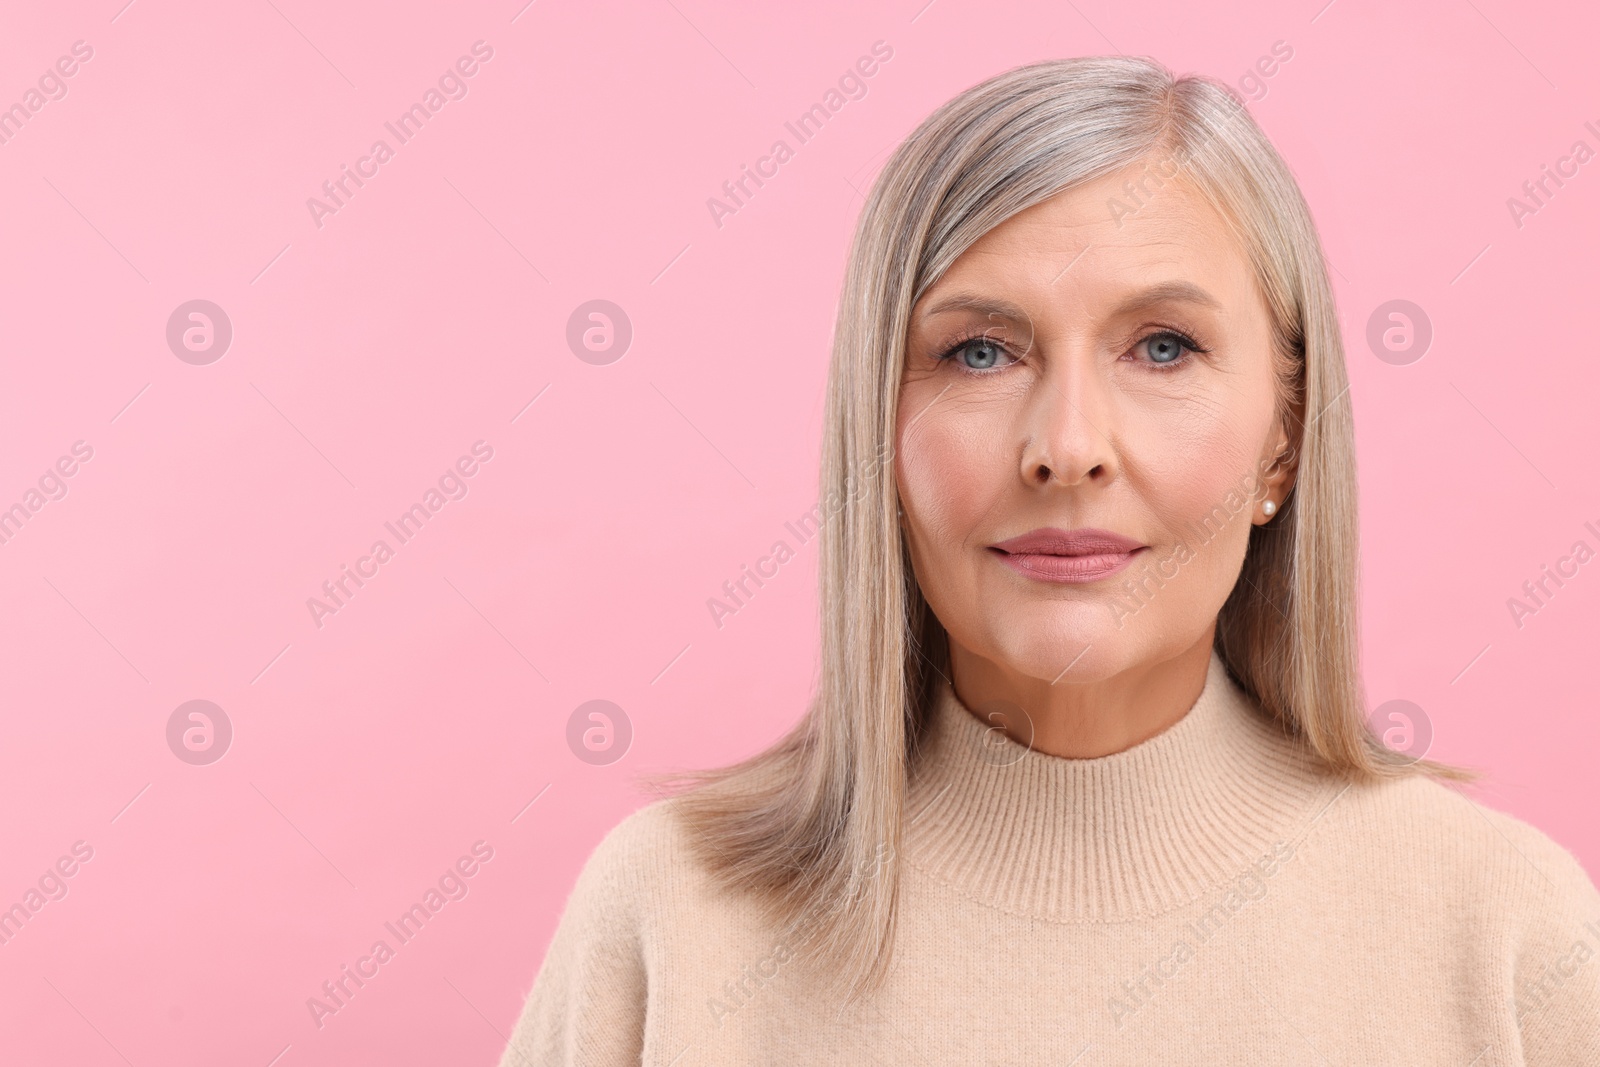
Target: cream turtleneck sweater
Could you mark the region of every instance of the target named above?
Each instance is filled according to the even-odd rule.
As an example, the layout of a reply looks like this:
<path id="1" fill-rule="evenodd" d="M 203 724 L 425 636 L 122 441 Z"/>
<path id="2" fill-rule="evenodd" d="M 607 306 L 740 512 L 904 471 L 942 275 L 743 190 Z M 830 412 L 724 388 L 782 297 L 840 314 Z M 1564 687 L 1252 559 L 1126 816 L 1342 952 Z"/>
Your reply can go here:
<path id="1" fill-rule="evenodd" d="M 811 984 L 794 963 L 793 934 L 761 927 L 751 910 L 693 867 L 669 798 L 646 805 L 605 835 L 581 871 L 501 1061 L 502 1067 L 904 1064 L 1285 1064 L 1575 1067 L 1600 1064 L 1600 893 L 1571 854 L 1529 825 L 1424 778 L 1350 786 L 1321 772 L 1252 705 L 1213 653 L 1203 694 L 1184 718 L 1154 738 L 1105 758 L 1065 759 L 1031 750 L 987 729 L 941 682 L 926 747 L 911 777 L 898 940 L 888 984 L 865 1004 L 842 1015 L 824 983 Z"/>

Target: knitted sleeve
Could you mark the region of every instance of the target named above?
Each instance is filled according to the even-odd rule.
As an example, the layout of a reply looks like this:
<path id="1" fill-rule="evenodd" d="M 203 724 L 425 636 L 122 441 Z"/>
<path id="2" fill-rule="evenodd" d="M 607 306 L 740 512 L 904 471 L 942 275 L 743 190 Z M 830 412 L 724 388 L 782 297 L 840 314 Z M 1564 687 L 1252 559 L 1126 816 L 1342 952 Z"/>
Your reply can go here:
<path id="1" fill-rule="evenodd" d="M 501 1059 L 500 1067 L 634 1067 L 642 1062 L 647 990 L 646 971 L 638 922 L 639 908 L 629 842 L 638 819 L 630 816 L 606 835 L 588 858 L 568 898 L 546 954 Z"/>
<path id="2" fill-rule="evenodd" d="M 1575 857 L 1561 845 L 1519 819 L 1495 819 L 1527 862 L 1531 899 L 1526 916 L 1519 917 L 1520 935 L 1514 959 L 1513 999 L 1524 1062 L 1529 1067 L 1564 1067 L 1579 1064 L 1600 1064 L 1600 891 Z"/>

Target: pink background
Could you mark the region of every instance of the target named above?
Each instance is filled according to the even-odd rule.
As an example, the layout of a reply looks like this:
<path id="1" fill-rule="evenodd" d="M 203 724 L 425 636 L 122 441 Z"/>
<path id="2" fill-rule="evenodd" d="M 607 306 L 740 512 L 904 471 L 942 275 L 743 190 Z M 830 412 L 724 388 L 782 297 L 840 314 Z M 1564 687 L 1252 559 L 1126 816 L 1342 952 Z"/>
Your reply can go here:
<path id="1" fill-rule="evenodd" d="M 702 0 L 595 5 L 518 1 L 412 5 L 111 0 L 10 6 L 0 44 L 0 105 L 18 100 L 79 39 L 94 53 L 0 150 L 3 387 L 0 391 L 0 508 L 16 503 L 81 439 L 94 453 L 0 550 L 5 701 L 0 908 L 18 901 L 79 840 L 94 854 L 0 951 L 0 1001 L 8 1062 L 253 1065 L 494 1063 L 580 865 L 600 836 L 648 798 L 630 782 L 643 769 L 723 763 L 767 744 L 802 712 L 815 671 L 815 542 L 718 630 L 705 603 L 814 504 L 826 356 L 848 234 L 884 156 L 931 108 L 984 76 L 1039 58 L 1124 50 L 1235 83 L 1280 40 L 1294 50 L 1250 105 L 1302 180 L 1336 270 L 1360 446 L 1369 695 L 1416 701 L 1434 724 L 1433 755 L 1490 769 L 1482 800 L 1528 819 L 1600 871 L 1594 678 L 1600 562 L 1590 563 L 1519 630 L 1505 602 L 1600 521 L 1593 306 L 1600 161 L 1589 163 L 1519 228 L 1505 202 L 1581 138 L 1600 150 L 1595 15 L 1501 0 L 1395 5 L 1368 0 L 1234 5 L 1226 18 L 1189 4 L 969 2 L 754 5 Z M 481 439 L 494 457 L 320 629 L 305 605 Z M 894 56 L 737 214 L 716 226 L 705 201 L 760 156 L 879 39 Z M 306 1001 L 357 959 L 478 840 L 494 857 L 335 1014 L 314 1023 Z M 177 759 L 164 732 L 175 707 L 199 698 L 222 707 L 235 733 L 223 759 L 203 766 Z M 1435 334 L 1421 361 L 1391 366 L 1365 344 L 1368 316 L 1392 298 L 1421 305 Z M 623 707 L 635 734 L 622 760 L 595 767 L 567 747 L 568 716 L 592 698 Z M 235 333 L 221 360 L 193 366 L 167 347 L 167 318 L 192 298 L 221 305 Z M 609 366 L 578 360 L 564 338 L 575 307 L 613 300 L 633 323 L 632 346 Z M 383 130 L 480 39 L 494 54 L 407 145 Z M 319 229 L 305 203 L 382 136 L 396 153 Z"/>

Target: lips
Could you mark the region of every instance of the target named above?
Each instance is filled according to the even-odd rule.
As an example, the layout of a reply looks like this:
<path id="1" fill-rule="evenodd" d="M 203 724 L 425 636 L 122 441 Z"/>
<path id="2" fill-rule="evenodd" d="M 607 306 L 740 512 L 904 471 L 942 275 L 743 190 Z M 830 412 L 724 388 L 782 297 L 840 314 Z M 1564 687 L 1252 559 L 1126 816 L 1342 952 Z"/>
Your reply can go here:
<path id="1" fill-rule="evenodd" d="M 1123 570 L 1147 545 L 1104 529 L 1087 528 L 1068 531 L 1055 528 L 1041 528 L 990 546 L 1003 562 L 1027 577 L 1054 582 L 1084 582 L 1097 580 Z"/>

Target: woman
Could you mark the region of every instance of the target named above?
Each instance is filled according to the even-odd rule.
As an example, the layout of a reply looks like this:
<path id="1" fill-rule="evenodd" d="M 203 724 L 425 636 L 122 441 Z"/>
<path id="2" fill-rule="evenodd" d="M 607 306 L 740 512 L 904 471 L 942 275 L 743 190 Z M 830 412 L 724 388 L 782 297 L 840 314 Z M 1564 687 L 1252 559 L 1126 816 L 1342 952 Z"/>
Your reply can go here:
<path id="1" fill-rule="evenodd" d="M 1388 749 L 1367 729 L 1357 656 L 1357 526 L 1351 414 L 1334 305 L 1311 216 L 1282 160 L 1225 88 L 1134 58 L 1041 62 L 983 82 L 940 108 L 892 155 L 864 207 L 845 281 L 830 372 L 824 464 L 821 683 L 807 716 L 780 744 L 737 766 L 673 779 L 693 786 L 630 815 L 601 842 L 580 874 L 502 1064 L 1003 1063 L 1392 1063 L 1576 1065 L 1600 1059 L 1600 894 L 1573 856 L 1531 826 L 1472 802 L 1446 783 L 1473 773 Z"/>

